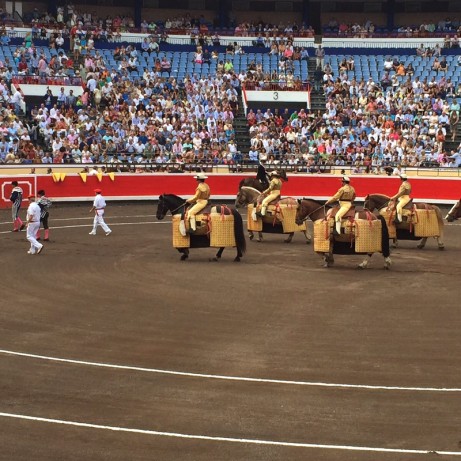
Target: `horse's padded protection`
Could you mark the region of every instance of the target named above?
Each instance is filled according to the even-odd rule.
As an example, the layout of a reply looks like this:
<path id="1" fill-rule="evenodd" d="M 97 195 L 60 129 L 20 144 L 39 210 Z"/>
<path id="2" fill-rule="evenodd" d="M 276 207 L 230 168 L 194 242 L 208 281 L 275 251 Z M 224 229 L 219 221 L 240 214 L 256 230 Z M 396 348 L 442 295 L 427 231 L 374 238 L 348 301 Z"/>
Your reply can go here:
<path id="1" fill-rule="evenodd" d="M 416 209 L 415 212 L 416 218 L 414 224 L 414 233 L 416 237 L 439 237 L 440 235 L 439 225 L 437 215 L 435 210 L 431 209 Z"/>

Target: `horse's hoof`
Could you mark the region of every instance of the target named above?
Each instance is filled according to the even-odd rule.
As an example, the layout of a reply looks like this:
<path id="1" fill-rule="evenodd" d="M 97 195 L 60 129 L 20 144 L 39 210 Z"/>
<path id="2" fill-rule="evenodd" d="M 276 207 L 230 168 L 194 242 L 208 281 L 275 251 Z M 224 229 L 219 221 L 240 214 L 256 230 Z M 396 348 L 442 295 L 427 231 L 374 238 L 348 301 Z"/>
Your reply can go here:
<path id="1" fill-rule="evenodd" d="M 445 249 L 444 245 L 439 245 L 438 248 L 441 252 L 442 251 Z"/>
<path id="2" fill-rule="evenodd" d="M 254 236 L 253 235 L 249 235 L 249 239 L 250 241 L 254 239 Z"/>
<path id="3" fill-rule="evenodd" d="M 261 243 L 262 241 L 262 239 L 258 239 L 260 238 L 256 239 L 256 242 Z"/>
<path id="4" fill-rule="evenodd" d="M 180 259 L 182 261 L 183 261 L 187 260 L 188 256 L 186 255 L 182 255 Z"/>
<path id="5" fill-rule="evenodd" d="M 237 256 L 236 259 L 235 257 L 233 261 L 236 262 L 240 262 L 241 260 L 241 258 Z"/>
<path id="6" fill-rule="evenodd" d="M 291 239 L 286 239 L 285 238 L 284 243 L 291 243 Z"/>
<path id="7" fill-rule="evenodd" d="M 311 244 L 311 240 L 306 240 L 306 244 L 309 245 Z"/>
<path id="8" fill-rule="evenodd" d="M 417 248 L 418 249 L 422 249 L 425 247 L 422 245 L 417 245 L 416 249 Z"/>
<path id="9" fill-rule="evenodd" d="M 323 268 L 328 268 L 331 266 L 327 263 L 326 262 L 323 266 Z"/>
<path id="10" fill-rule="evenodd" d="M 217 262 L 220 260 L 216 257 L 212 257 L 214 258 L 210 258 L 209 261 L 212 262 Z"/>

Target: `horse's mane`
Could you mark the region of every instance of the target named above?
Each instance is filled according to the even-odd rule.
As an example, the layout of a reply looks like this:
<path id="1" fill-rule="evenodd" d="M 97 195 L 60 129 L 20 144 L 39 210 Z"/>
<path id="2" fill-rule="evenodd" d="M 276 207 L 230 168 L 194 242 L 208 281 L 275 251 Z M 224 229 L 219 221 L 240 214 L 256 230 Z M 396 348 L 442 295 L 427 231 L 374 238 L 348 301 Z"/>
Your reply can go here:
<path id="1" fill-rule="evenodd" d="M 242 186 L 241 189 L 248 190 L 256 193 L 261 194 L 261 191 L 257 190 L 257 189 L 250 186 Z"/>
<path id="2" fill-rule="evenodd" d="M 326 199 L 325 201 L 321 201 L 314 199 L 306 197 L 303 197 L 302 201 L 303 200 L 310 201 L 315 203 L 316 204 L 320 206 L 324 206 L 326 202 Z M 328 207 L 330 206 L 328 205 L 327 205 Z"/>
<path id="3" fill-rule="evenodd" d="M 182 198 L 174 194 L 160 194 L 164 197 L 169 197 L 178 199 L 182 199 Z"/>
<path id="4" fill-rule="evenodd" d="M 390 197 L 384 194 L 369 194 L 369 196 L 374 196 L 380 198 L 382 198 L 388 200 L 390 199 Z"/>

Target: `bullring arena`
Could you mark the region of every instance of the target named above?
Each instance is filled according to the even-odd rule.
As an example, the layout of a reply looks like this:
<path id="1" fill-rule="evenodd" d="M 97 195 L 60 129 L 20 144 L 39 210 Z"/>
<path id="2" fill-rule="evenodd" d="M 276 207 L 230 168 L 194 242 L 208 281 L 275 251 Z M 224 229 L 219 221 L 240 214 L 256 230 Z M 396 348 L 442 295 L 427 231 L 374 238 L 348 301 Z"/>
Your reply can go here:
<path id="1" fill-rule="evenodd" d="M 440 206 L 444 217 L 461 196 L 461 74 L 459 0 L 375 0 L 366 2 L 342 0 L 180 0 L 97 0 L 93 2 L 5 2 L 0 5 L 0 365 L 0 461 L 428 461 L 461 459 L 461 350 L 460 333 L 461 220 L 444 221 L 444 235 L 418 250 L 416 241 L 402 241 L 387 254 L 393 210 L 376 220 L 378 199 L 411 199 L 422 208 L 409 214 L 439 232 L 441 216 L 425 203 Z M 351 213 L 349 234 L 334 238 L 333 222 L 317 220 L 317 242 L 330 247 L 333 239 L 360 254 L 375 251 L 367 270 L 357 270 L 365 256 L 335 255 L 335 265 L 327 268 L 299 231 L 288 245 L 281 234 L 266 233 L 262 242 L 246 237 L 246 252 L 237 263 L 234 248 L 226 248 L 220 261 L 213 261 L 217 248 L 192 248 L 186 262 L 172 245 L 183 239 L 178 216 L 162 219 L 166 196 L 192 197 L 196 186 L 195 173 L 211 188 L 211 204 L 233 204 L 242 180 L 251 179 L 274 198 L 280 193 L 293 230 L 302 227 L 301 211 L 310 217 L 334 197 L 343 209 L 376 201 L 360 215 Z M 13 211 L 23 200 L 19 216 L 24 220 L 28 204 L 42 189 L 50 199 L 50 240 L 31 248 Z M 240 245 L 239 215 L 222 207 L 206 223 Z M 93 201 L 100 190 L 107 201 L 105 218 L 112 231 L 92 233 Z M 270 223 L 240 207 L 243 223 L 266 231 Z M 340 184 L 355 189 L 336 197 Z M 28 227 L 29 240 L 34 241 L 34 223 Z M 196 200 L 208 200 L 206 187 Z"/>
<path id="2" fill-rule="evenodd" d="M 460 459 L 460 360 L 458 297 L 461 262 L 460 225 L 446 225 L 445 251 L 439 251 L 432 241 L 424 250 L 416 250 L 413 242 L 403 242 L 392 254 L 392 270 L 383 272 L 378 256 L 368 271 L 356 271 L 357 257 L 339 256 L 333 269 L 323 269 L 320 259 L 298 234 L 291 245 L 282 244 L 281 235 L 268 235 L 263 243 L 249 242 L 242 262 L 233 264 L 234 251 L 227 248 L 220 263 L 208 262 L 214 249 L 192 249 L 190 261 L 182 262 L 171 245 L 171 221 L 155 220 L 155 202 L 130 203 L 109 202 L 106 219 L 114 232 L 109 236 L 88 236 L 92 220 L 87 204 L 55 204 L 51 218 L 51 239 L 40 256 L 27 255 L 25 233 L 11 233 L 10 213 L 1 209 L 2 285 L 0 352 L 2 403 L 0 409 L 2 456 L 6 460 L 96 459 L 227 460 L 345 460 L 415 460 Z"/>

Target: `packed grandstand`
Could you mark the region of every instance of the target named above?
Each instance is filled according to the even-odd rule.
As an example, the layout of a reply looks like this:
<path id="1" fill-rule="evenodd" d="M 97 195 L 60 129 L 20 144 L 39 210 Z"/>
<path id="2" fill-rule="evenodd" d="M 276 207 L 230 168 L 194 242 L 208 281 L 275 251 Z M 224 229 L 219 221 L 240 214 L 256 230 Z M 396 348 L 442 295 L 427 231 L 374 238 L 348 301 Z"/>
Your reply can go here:
<path id="1" fill-rule="evenodd" d="M 17 27 L 10 16 L 3 14 L 0 54 L 0 162 L 8 164 L 103 164 L 108 168 L 133 171 L 182 171 L 189 166 L 229 165 L 233 167 L 257 164 L 261 161 L 299 171 L 320 172 L 329 167 L 349 168 L 352 173 L 398 173 L 402 168 L 432 166 L 452 168 L 461 166 L 461 146 L 457 132 L 461 97 L 461 59 L 459 52 L 460 23 L 448 19 L 390 30 L 368 21 L 362 24 L 342 24 L 332 19 L 323 29 L 325 36 L 365 38 L 384 35 L 399 38 L 417 37 L 422 42 L 413 48 L 359 50 L 323 47 L 313 43 L 314 30 L 306 24 L 241 23 L 229 28 L 218 28 L 203 18 L 186 14 L 156 22 L 143 20 L 135 32 L 132 17 L 98 18 L 69 5 L 53 14 L 36 10 L 24 16 L 24 27 Z M 244 107 L 244 90 L 310 91 L 318 103 L 296 108 L 268 107 L 262 102 L 255 108 Z M 44 87 L 43 95 L 31 98 L 21 90 L 26 84 Z M 126 32 L 133 32 L 129 41 L 124 40 Z M 55 93 L 48 88 L 57 85 L 59 90 Z M 427 44 L 427 37 L 438 39 Z"/>

